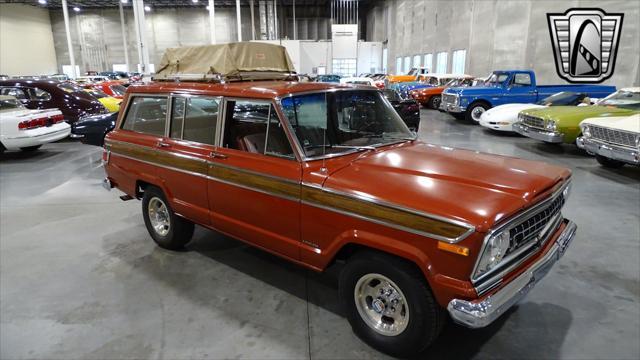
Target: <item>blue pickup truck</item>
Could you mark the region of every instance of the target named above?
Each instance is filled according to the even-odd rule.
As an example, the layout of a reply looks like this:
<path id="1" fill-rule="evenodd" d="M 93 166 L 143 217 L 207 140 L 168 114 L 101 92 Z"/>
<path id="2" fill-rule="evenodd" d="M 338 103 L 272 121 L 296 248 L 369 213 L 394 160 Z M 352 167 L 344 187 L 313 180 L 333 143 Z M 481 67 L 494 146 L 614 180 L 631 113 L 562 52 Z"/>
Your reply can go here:
<path id="1" fill-rule="evenodd" d="M 442 94 L 441 109 L 460 119 L 464 118 L 468 120 L 479 122 L 481 114 L 495 106 L 512 103 L 535 103 L 542 99 L 559 92 L 568 91 L 579 93 L 583 93 L 592 98 L 603 98 L 616 91 L 616 86 L 592 85 L 537 85 L 534 70 L 499 70 L 492 73 L 483 86 L 465 88 L 457 87 L 445 89 Z"/>

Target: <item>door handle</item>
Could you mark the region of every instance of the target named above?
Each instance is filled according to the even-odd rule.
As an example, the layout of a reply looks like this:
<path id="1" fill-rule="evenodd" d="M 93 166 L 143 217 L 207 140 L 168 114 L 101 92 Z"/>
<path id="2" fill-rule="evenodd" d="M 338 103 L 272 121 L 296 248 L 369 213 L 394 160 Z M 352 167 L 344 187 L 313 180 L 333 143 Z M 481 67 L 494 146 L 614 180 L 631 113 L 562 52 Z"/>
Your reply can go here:
<path id="1" fill-rule="evenodd" d="M 158 147 L 166 148 L 171 146 L 170 145 L 169 143 L 164 143 L 166 142 L 159 141 L 157 144 Z"/>
<path id="2" fill-rule="evenodd" d="M 223 154 L 213 151 L 210 154 L 210 156 L 216 159 L 227 159 L 228 157 L 227 155 Z"/>

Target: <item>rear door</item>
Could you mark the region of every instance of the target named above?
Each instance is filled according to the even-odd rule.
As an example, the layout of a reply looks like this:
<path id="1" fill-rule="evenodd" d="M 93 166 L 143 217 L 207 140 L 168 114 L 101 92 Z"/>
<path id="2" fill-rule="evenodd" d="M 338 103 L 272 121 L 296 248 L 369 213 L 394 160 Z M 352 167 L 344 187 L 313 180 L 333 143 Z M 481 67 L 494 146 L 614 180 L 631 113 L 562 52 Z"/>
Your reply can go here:
<path id="1" fill-rule="evenodd" d="M 207 195 L 207 182 L 208 160 L 216 148 L 215 143 L 219 132 L 221 97 L 216 97 L 193 95 L 173 95 L 170 100 L 170 122 L 167 136 L 158 143 L 158 151 L 161 157 L 169 165 L 159 169 L 159 176 L 168 192 L 167 196 L 172 206 L 174 211 L 200 224 L 210 224 L 209 205 L 209 199 Z"/>
<path id="2" fill-rule="evenodd" d="M 213 210 L 211 220 L 214 227 L 226 233 L 249 242 L 273 252 L 295 259 L 299 259 L 300 219 L 300 192 L 301 164 L 294 155 L 289 132 L 284 127 L 271 101 L 248 99 L 226 99 L 224 121 L 222 129 L 221 145 L 211 157 L 208 188 L 210 206 Z"/>

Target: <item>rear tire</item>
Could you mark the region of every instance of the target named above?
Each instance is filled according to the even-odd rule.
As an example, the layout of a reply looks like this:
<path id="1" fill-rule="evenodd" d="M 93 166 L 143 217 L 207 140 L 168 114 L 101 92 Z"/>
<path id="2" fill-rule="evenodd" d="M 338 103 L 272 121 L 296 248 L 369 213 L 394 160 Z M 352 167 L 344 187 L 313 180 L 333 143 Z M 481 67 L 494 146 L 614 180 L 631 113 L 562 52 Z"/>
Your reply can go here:
<path id="1" fill-rule="evenodd" d="M 180 250 L 191 240 L 194 230 L 194 224 L 187 220 L 176 215 L 171 208 L 162 191 L 154 186 L 148 186 L 144 191 L 144 195 L 142 201 L 142 206 L 144 221 L 149 233 L 158 246 L 171 250 Z"/>
<path id="2" fill-rule="evenodd" d="M 624 166 L 626 164 L 623 162 L 619 161 L 605 157 L 600 155 L 596 155 L 596 159 L 599 164 L 605 167 L 610 168 L 620 168 Z"/>
<path id="3" fill-rule="evenodd" d="M 431 97 L 428 102 L 428 107 L 432 109 L 438 109 L 440 105 L 441 101 L 441 96 L 439 95 L 435 95 Z"/>
<path id="4" fill-rule="evenodd" d="M 393 356 L 405 357 L 417 354 L 424 350 L 439 336 L 446 319 L 445 312 L 436 301 L 422 273 L 411 264 L 401 259 L 381 253 L 368 251 L 356 255 L 349 260 L 340 274 L 339 285 L 340 298 L 354 333 L 373 348 Z"/>
<path id="5" fill-rule="evenodd" d="M 28 152 L 32 152 L 37 150 L 43 145 L 36 145 L 38 146 L 34 146 L 24 147 L 20 148 L 21 151 Z"/>

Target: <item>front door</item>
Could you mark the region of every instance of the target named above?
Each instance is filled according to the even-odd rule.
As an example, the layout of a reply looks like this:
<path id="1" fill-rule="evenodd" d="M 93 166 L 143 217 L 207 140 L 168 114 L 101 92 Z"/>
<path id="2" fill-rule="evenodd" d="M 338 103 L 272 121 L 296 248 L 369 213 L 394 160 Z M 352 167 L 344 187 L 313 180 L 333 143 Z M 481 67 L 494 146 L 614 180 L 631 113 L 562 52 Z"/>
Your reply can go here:
<path id="1" fill-rule="evenodd" d="M 537 102 L 537 92 L 535 86 L 532 86 L 531 75 L 528 73 L 515 73 L 510 81 L 510 84 L 507 90 L 508 98 L 508 102 L 525 103 L 533 103 Z"/>
<path id="2" fill-rule="evenodd" d="M 228 99 L 225 103 L 225 117 L 220 146 L 210 158 L 208 190 L 212 214 L 211 221 L 213 226 L 223 232 L 273 252 L 295 259 L 299 259 L 300 221 L 300 190 L 301 166 L 294 155 L 289 139 L 272 103 L 264 100 Z"/>

